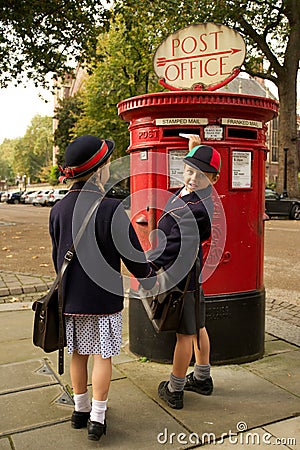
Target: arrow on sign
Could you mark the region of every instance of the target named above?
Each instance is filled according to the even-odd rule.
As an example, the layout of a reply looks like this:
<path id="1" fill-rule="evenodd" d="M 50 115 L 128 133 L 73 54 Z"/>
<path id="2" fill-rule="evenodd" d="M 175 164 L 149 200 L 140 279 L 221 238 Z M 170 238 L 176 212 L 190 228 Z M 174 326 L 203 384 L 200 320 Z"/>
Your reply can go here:
<path id="1" fill-rule="evenodd" d="M 230 50 L 226 51 L 213 53 L 196 55 L 177 58 L 171 59 L 167 59 L 164 57 L 157 58 L 157 66 L 159 67 L 163 67 L 166 63 L 190 59 L 207 57 L 220 55 L 229 54 L 233 55 L 234 54 L 241 51 L 241 49 L 231 48 Z"/>

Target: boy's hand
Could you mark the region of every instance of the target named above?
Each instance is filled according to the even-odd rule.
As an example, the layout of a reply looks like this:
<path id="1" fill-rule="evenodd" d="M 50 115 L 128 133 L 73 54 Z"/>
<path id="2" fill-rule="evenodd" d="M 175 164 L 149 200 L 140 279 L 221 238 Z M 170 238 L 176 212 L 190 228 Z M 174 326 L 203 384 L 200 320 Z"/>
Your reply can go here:
<path id="1" fill-rule="evenodd" d="M 201 140 L 200 136 L 194 135 L 190 135 L 189 140 L 189 151 L 191 151 L 195 146 L 200 145 L 201 145 Z"/>

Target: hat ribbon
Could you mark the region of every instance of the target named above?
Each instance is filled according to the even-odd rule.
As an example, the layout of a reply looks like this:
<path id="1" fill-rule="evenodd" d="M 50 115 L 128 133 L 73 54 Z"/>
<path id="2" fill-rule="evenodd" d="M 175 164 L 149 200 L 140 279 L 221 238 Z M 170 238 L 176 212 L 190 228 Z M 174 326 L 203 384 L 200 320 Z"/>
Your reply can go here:
<path id="1" fill-rule="evenodd" d="M 88 170 L 96 165 L 105 155 L 108 150 L 108 146 L 106 142 L 104 140 L 103 143 L 99 150 L 97 151 L 95 155 L 91 157 L 88 161 L 78 166 L 67 166 L 61 169 L 64 174 L 67 178 L 72 178 L 79 174 L 80 174 Z"/>

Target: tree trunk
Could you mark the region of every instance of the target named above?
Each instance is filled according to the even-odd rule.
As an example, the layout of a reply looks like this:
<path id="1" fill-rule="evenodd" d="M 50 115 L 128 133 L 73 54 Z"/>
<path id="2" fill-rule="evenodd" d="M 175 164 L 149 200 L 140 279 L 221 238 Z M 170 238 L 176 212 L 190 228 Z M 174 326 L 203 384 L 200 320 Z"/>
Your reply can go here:
<path id="1" fill-rule="evenodd" d="M 300 51 L 299 43 L 300 37 L 300 7 L 299 0 L 285 0 L 284 5 L 284 11 L 288 19 L 291 28 L 284 58 L 284 64 L 281 69 L 277 71 L 278 89 L 280 105 L 279 116 L 279 174 L 277 186 L 277 191 L 282 193 L 284 186 L 285 152 L 287 155 L 287 193 L 292 197 L 300 197 L 298 181 L 299 159 L 297 148 L 297 133 L 296 104 L 297 94 L 296 90 L 297 80 L 297 74 L 299 65 Z"/>
<path id="2" fill-rule="evenodd" d="M 289 196 L 294 197 L 299 197 L 298 174 L 299 165 L 297 147 L 297 134 L 296 111 L 296 91 L 294 94 L 291 81 L 287 81 L 288 89 L 279 84 L 279 98 L 280 102 L 278 135 L 279 153 L 279 165 L 278 179 L 276 188 L 277 192 L 283 193 L 284 187 L 285 154 L 287 148 L 287 191 Z"/>
<path id="3" fill-rule="evenodd" d="M 287 191 L 289 196 L 294 197 L 300 197 L 298 182 L 298 177 L 299 161 L 297 149 L 297 134 L 296 111 L 296 78 L 286 73 L 284 79 L 279 81 L 278 85 L 280 106 L 279 115 L 279 169 L 277 186 L 276 188 L 277 192 L 282 193 L 284 189 L 285 149 L 287 149 Z"/>

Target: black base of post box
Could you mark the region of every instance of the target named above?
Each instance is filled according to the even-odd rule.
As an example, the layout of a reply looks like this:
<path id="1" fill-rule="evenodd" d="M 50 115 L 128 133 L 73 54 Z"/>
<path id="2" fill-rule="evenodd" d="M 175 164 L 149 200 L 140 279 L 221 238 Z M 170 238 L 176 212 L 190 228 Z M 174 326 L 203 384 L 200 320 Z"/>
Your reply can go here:
<path id="1" fill-rule="evenodd" d="M 207 296 L 206 301 L 206 327 L 210 337 L 211 347 L 211 364 L 236 364 L 254 361 L 262 357 L 264 352 L 265 316 L 265 291 L 263 289 L 254 291 L 214 296 Z M 176 339 L 175 333 L 169 332 L 156 333 L 140 301 L 130 295 L 129 304 L 129 350 L 138 356 L 145 357 L 152 361 L 164 363 L 172 363 L 172 357 Z"/>

